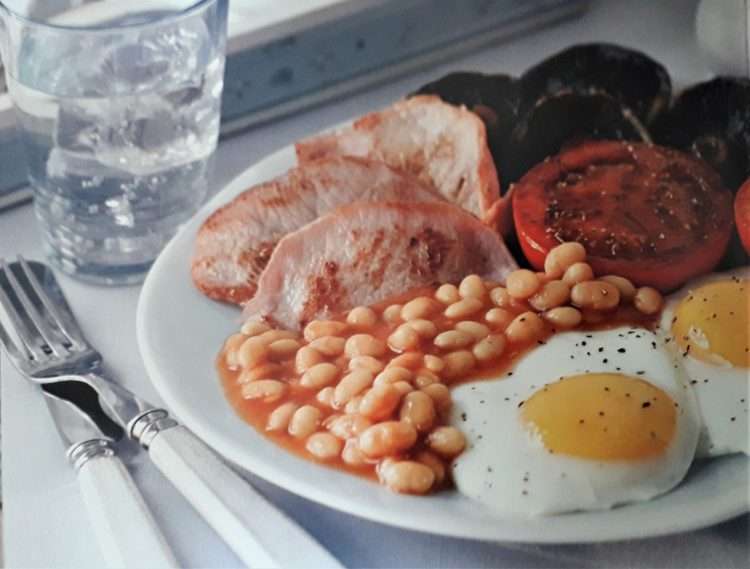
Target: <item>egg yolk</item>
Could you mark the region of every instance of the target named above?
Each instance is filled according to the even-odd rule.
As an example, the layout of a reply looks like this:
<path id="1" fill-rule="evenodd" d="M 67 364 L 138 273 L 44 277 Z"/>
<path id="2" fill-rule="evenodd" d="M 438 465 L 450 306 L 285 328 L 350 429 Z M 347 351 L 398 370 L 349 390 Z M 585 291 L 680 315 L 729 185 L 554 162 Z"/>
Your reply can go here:
<path id="1" fill-rule="evenodd" d="M 540 437 L 548 452 L 595 460 L 638 460 L 658 456 L 669 446 L 676 429 L 677 404 L 664 391 L 641 379 L 614 373 L 595 373 L 566 377 L 537 391 L 521 406 L 521 417 L 533 433 Z"/>
<path id="2" fill-rule="evenodd" d="M 750 359 L 750 281 L 737 279 L 707 284 L 693 291 L 678 304 L 671 326 L 673 337 L 683 351 L 700 360 L 712 363 L 728 363 L 736 367 L 749 367 Z"/>

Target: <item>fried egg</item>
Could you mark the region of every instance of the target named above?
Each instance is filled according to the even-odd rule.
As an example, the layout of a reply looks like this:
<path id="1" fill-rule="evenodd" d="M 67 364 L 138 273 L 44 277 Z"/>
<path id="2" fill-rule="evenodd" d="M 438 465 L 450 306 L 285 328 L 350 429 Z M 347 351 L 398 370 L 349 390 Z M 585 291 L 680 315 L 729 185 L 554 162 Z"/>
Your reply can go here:
<path id="1" fill-rule="evenodd" d="M 676 354 L 685 371 L 688 384 L 695 394 L 703 426 L 697 454 L 702 457 L 739 452 L 749 453 L 748 393 L 750 389 L 750 267 L 730 272 L 710 275 L 693 281 L 667 299 L 659 327 L 666 346 Z"/>
<path id="2" fill-rule="evenodd" d="M 457 490 L 497 511 L 509 514 L 536 515 L 609 508 L 622 503 L 646 500 L 670 490 L 682 480 L 693 459 L 701 424 L 692 396 L 679 377 L 681 370 L 670 353 L 659 345 L 657 336 L 646 330 L 623 327 L 605 331 L 560 333 L 523 356 L 511 370 L 496 380 L 485 380 L 457 387 L 453 392 L 454 406 L 450 421 L 467 435 L 467 449 L 451 464 Z"/>

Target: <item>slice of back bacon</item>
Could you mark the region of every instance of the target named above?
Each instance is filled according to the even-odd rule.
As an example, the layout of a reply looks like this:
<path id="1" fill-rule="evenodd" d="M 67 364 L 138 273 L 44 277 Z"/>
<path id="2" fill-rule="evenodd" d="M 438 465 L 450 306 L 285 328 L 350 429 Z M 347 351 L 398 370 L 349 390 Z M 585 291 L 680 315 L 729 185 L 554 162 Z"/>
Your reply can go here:
<path id="1" fill-rule="evenodd" d="M 242 305 L 255 294 L 258 280 L 279 240 L 283 237 L 339 206 L 358 201 L 437 201 L 443 198 L 411 175 L 397 171 L 382 163 L 360 158 L 334 156 L 306 163 L 273 180 L 258 185 L 244 192 L 208 217 L 197 234 L 192 262 L 192 278 L 198 289 L 211 298 Z"/>
<path id="2" fill-rule="evenodd" d="M 413 288 L 447 282 L 456 282 L 472 272 L 488 280 L 502 281 L 517 265 L 497 233 L 460 208 L 448 203 L 391 203 L 377 202 L 355 204 L 339 208 L 282 239 L 278 244 L 259 282 L 257 295 L 245 305 L 244 316 L 249 319 L 267 319 L 280 326 L 297 329 L 309 322 L 358 305 L 369 305 Z"/>
<path id="3" fill-rule="evenodd" d="M 499 196 L 498 175 L 488 147 L 485 126 L 479 117 L 465 108 L 447 104 L 437 97 L 423 95 L 399 101 L 384 110 L 365 115 L 349 126 L 333 132 L 312 137 L 295 144 L 300 163 L 326 156 L 343 155 L 367 157 L 383 161 L 393 167 L 410 173 L 434 187 L 447 200 L 482 218 Z"/>

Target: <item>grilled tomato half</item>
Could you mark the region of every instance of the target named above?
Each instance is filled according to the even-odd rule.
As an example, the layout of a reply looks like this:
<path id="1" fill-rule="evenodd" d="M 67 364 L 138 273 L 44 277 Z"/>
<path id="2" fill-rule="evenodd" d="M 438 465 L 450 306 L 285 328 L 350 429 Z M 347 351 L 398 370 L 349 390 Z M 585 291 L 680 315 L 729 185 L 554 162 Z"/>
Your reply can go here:
<path id="1" fill-rule="evenodd" d="M 672 290 L 694 276 L 710 271 L 720 260 L 732 235 L 732 193 L 724 187 L 718 174 L 701 160 L 678 151 L 648 144 L 616 141 L 591 141 L 569 148 L 532 168 L 515 187 L 513 198 L 513 217 L 519 242 L 529 262 L 539 270 L 543 270 L 544 259 L 549 250 L 561 242 L 576 241 L 586 246 L 589 262 L 597 274 L 616 274 L 628 277 L 637 284 L 653 286 L 662 291 Z"/>
<path id="2" fill-rule="evenodd" d="M 745 251 L 750 255 L 750 177 L 741 187 L 735 197 L 734 208 L 736 226 Z"/>

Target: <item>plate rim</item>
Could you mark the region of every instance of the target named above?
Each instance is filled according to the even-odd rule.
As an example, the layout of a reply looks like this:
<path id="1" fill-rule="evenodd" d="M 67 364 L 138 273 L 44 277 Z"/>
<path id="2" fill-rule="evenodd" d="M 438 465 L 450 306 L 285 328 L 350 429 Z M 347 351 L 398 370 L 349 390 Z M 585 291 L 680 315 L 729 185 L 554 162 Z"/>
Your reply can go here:
<path id="1" fill-rule="evenodd" d="M 150 381 L 166 405 L 182 423 L 223 457 L 235 465 L 287 491 L 325 506 L 352 515 L 391 526 L 426 533 L 484 541 L 547 544 L 612 542 L 629 539 L 656 537 L 703 528 L 731 519 L 750 511 L 750 493 L 741 501 L 732 493 L 725 493 L 702 509 L 687 505 L 695 515 L 675 516 L 669 524 L 651 521 L 653 512 L 646 511 L 645 522 L 624 528 L 617 524 L 599 524 L 594 534 L 581 535 L 576 523 L 568 523 L 574 518 L 579 520 L 596 515 L 605 517 L 616 510 L 631 510 L 640 504 L 628 505 L 616 509 L 532 518 L 492 516 L 497 522 L 478 534 L 475 526 L 442 522 L 438 519 L 425 522 L 416 509 L 411 514 L 392 516 L 383 511 L 383 506 L 361 505 L 357 496 L 346 499 L 314 484 L 301 480 L 299 475 L 255 458 L 232 443 L 231 438 L 204 420 L 175 391 L 173 383 L 162 370 L 150 339 L 148 313 L 159 291 L 158 287 L 161 267 L 169 262 L 173 251 L 197 229 L 198 225 L 220 205 L 227 202 L 250 185 L 268 179 L 269 172 L 294 166 L 293 145 L 287 145 L 249 166 L 218 191 L 173 238 L 158 257 L 146 278 L 139 296 L 136 314 L 136 331 L 138 347 Z M 283 451 L 295 460 L 311 468 L 324 470 L 331 475 L 340 471 L 305 460 Z M 399 496 L 399 500 L 412 501 L 435 500 L 430 497 Z M 272 441 L 264 439 L 268 445 L 278 448 Z M 473 504 L 467 497 L 457 499 Z M 345 473 L 348 478 L 359 478 Z M 215 302 L 204 297 L 206 302 Z"/>

